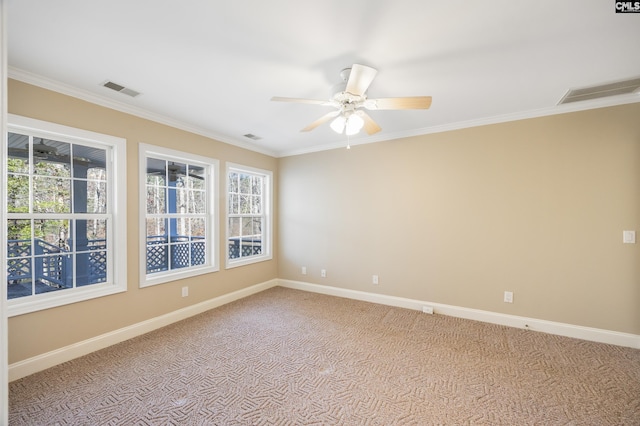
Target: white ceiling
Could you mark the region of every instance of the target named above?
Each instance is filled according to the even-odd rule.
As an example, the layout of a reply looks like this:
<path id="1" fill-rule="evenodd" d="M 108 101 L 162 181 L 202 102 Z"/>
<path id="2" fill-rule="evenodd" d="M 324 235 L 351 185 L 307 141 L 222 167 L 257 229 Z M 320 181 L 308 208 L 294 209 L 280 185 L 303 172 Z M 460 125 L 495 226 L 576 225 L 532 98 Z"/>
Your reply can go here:
<path id="1" fill-rule="evenodd" d="M 567 90 L 640 76 L 640 14 L 616 14 L 613 0 L 488 0 L 484 1 L 458 0 L 243 0 L 225 1 L 203 0 L 8 0 L 8 58 L 10 77 L 33 83 L 271 155 L 284 156 L 347 145 L 345 137 L 332 132 L 327 123 L 311 132 L 301 133 L 300 129 L 332 109 L 326 106 L 270 102 L 272 96 L 329 99 L 331 87 L 340 81 L 339 70 L 357 62 L 379 70 L 368 91 L 369 98 L 432 95 L 433 103 L 429 110 L 368 112 L 384 130 L 370 137 L 363 132 L 350 140 L 352 145 L 494 122 L 630 102 L 640 102 L 640 95 L 630 95 L 556 106 Z M 142 93 L 135 99 L 101 86 L 107 79 Z M 243 136 L 249 132 L 263 138 L 255 142 Z"/>

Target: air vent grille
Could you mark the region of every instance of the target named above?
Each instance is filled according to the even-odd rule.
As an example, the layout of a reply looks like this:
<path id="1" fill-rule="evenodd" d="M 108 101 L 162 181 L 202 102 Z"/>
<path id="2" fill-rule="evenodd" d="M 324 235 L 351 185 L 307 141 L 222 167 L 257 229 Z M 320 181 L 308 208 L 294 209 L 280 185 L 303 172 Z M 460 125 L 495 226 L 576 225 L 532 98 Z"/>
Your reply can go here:
<path id="1" fill-rule="evenodd" d="M 256 141 L 261 139 L 261 137 L 255 135 L 250 133 L 249 133 L 242 135 L 245 137 Z"/>
<path id="2" fill-rule="evenodd" d="M 131 97 L 135 97 L 140 95 L 141 93 L 111 81 L 107 81 L 102 85 L 105 87 L 121 93 L 127 95 Z"/>
<path id="3" fill-rule="evenodd" d="M 574 89 L 569 90 L 558 103 L 559 105 L 568 103 L 581 101 L 613 96 L 634 93 L 640 89 L 640 77 L 616 82 L 599 85 Z"/>

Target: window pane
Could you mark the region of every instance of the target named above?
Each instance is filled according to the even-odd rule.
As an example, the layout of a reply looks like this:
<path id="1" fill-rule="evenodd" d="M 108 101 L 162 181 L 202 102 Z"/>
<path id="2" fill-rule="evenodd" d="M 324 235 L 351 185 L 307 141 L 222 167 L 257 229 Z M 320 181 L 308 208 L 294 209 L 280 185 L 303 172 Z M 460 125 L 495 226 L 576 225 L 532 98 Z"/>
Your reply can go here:
<path id="1" fill-rule="evenodd" d="M 31 258 L 25 257 L 7 258 L 7 285 L 8 299 L 33 295 L 32 294 L 33 290 L 32 271 L 33 271 Z"/>
<path id="2" fill-rule="evenodd" d="M 147 218 L 146 221 L 146 231 L 147 239 L 154 237 L 163 237 L 167 234 L 166 229 L 166 220 L 162 218 Z"/>
<path id="3" fill-rule="evenodd" d="M 232 237 L 236 237 L 240 236 L 240 218 L 236 217 L 233 217 L 229 218 L 229 236 Z"/>
<path id="4" fill-rule="evenodd" d="M 34 143 L 32 147 L 34 160 L 34 173 L 38 175 L 57 177 L 70 177 L 71 167 L 70 161 L 71 149 L 71 144 L 40 138 L 34 138 Z"/>
<path id="5" fill-rule="evenodd" d="M 240 193 L 245 194 L 250 194 L 251 192 L 251 176 L 243 174 L 241 174 L 239 178 L 240 180 Z"/>
<path id="6" fill-rule="evenodd" d="M 83 286 L 107 281 L 106 280 L 106 274 L 107 258 L 106 251 L 92 251 L 88 253 L 80 253 L 76 255 L 76 286 Z"/>
<path id="7" fill-rule="evenodd" d="M 69 250 L 68 240 L 70 237 L 70 220 L 45 219 L 47 220 L 39 219 L 34 220 L 34 236 L 36 240 L 36 255 L 42 254 L 55 253 L 61 250 Z"/>
<path id="8" fill-rule="evenodd" d="M 147 238 L 146 257 L 146 269 L 147 273 L 163 271 L 168 270 L 168 245 L 162 242 L 167 240 L 165 238 L 161 237 Z"/>
<path id="9" fill-rule="evenodd" d="M 205 190 L 205 176 L 204 178 L 205 171 L 204 167 L 196 166 L 191 166 L 190 164 L 189 168 L 188 183 L 188 187 L 194 189 Z"/>
<path id="10" fill-rule="evenodd" d="M 190 235 L 193 237 L 197 237 L 204 238 L 206 235 L 206 223 L 205 219 L 197 218 L 190 218 Z"/>
<path id="11" fill-rule="evenodd" d="M 251 212 L 251 197 L 247 195 L 240 195 L 239 202 L 239 213 L 242 214 L 250 214 Z"/>
<path id="12" fill-rule="evenodd" d="M 27 173 L 29 165 L 28 160 L 29 159 L 19 158 L 12 156 L 11 152 L 10 150 L 9 155 L 7 162 L 7 171 L 10 172 L 23 173 Z"/>
<path id="13" fill-rule="evenodd" d="M 166 161 L 152 158 L 147 158 L 147 184 L 158 185 L 166 185 Z"/>
<path id="14" fill-rule="evenodd" d="M 262 178 L 258 176 L 253 176 L 252 179 L 252 189 L 251 193 L 255 195 L 261 195 L 262 193 Z"/>
<path id="15" fill-rule="evenodd" d="M 25 135 L 13 133 L 8 133 L 8 151 L 7 172 L 28 173 L 29 157 L 29 137 Z"/>
<path id="16" fill-rule="evenodd" d="M 106 213 L 107 209 L 106 182 L 79 180 L 73 180 L 73 191 L 74 201 L 73 205 L 75 213 Z"/>
<path id="17" fill-rule="evenodd" d="M 232 173 L 229 173 L 229 185 L 228 192 L 233 193 L 238 193 L 238 174 L 234 172 L 230 172 Z"/>
<path id="18" fill-rule="evenodd" d="M 95 250 L 97 251 L 92 251 L 88 254 L 90 267 L 89 284 L 99 283 L 102 282 L 106 282 L 107 278 L 107 251 L 99 251 Z"/>
<path id="19" fill-rule="evenodd" d="M 176 269 L 188 267 L 190 266 L 190 244 L 186 243 L 179 244 L 170 244 L 171 257 L 172 261 L 171 266 L 172 269 Z"/>
<path id="20" fill-rule="evenodd" d="M 39 213 L 67 213 L 71 212 L 70 180 L 66 179 L 41 177 L 35 176 L 34 181 L 33 196 L 34 212 Z"/>
<path id="21" fill-rule="evenodd" d="M 62 253 L 36 257 L 34 260 L 35 269 L 34 274 L 36 283 L 35 292 L 37 294 L 69 288 L 73 287 L 73 261 L 71 255 Z"/>
<path id="22" fill-rule="evenodd" d="M 246 218 L 242 218 L 242 229 L 241 231 L 243 236 L 248 236 L 253 234 L 253 218 L 245 217 Z"/>
<path id="23" fill-rule="evenodd" d="M 77 178 L 85 178 L 106 180 L 106 150 L 82 145 L 73 144 L 73 175 Z"/>
<path id="24" fill-rule="evenodd" d="M 186 164 L 181 163 L 171 162 L 167 167 L 169 179 L 169 182 L 176 182 L 180 181 L 180 185 L 182 185 L 181 178 L 186 176 L 187 170 Z"/>
<path id="25" fill-rule="evenodd" d="M 229 196 L 228 209 L 230 214 L 238 214 L 239 212 L 239 206 L 238 199 L 239 201 L 238 195 L 234 194 L 230 194 Z"/>
<path id="26" fill-rule="evenodd" d="M 204 239 L 200 240 L 195 239 L 191 244 L 191 262 L 192 266 L 198 265 L 202 265 L 206 263 L 206 244 Z"/>
<path id="27" fill-rule="evenodd" d="M 204 191 L 190 191 L 191 195 L 189 199 L 188 212 L 194 214 L 206 214 L 206 199 Z"/>
<path id="28" fill-rule="evenodd" d="M 28 219 L 9 219 L 7 222 L 7 239 L 9 242 L 20 241 L 27 241 L 30 245 L 31 235 L 31 221 Z M 27 255 L 29 254 L 14 254 L 10 248 L 9 253 L 9 257 L 14 256 L 18 256 Z"/>
<path id="29" fill-rule="evenodd" d="M 147 213 L 154 214 L 159 214 L 166 213 L 166 204 L 165 187 L 147 186 Z"/>
<path id="30" fill-rule="evenodd" d="M 259 215 L 262 214 L 262 197 L 260 196 L 253 196 L 252 199 L 252 209 L 251 213 Z"/>
<path id="31" fill-rule="evenodd" d="M 75 237 L 75 251 L 82 251 L 93 250 L 97 248 L 102 249 L 106 247 L 106 243 L 107 219 L 92 219 L 90 220 L 76 220 Z"/>
<path id="32" fill-rule="evenodd" d="M 107 212 L 107 183 L 98 181 L 88 181 L 87 184 L 87 212 L 94 213 L 101 213 L 103 214 Z M 74 205 L 77 206 L 77 203 Z"/>
<path id="33" fill-rule="evenodd" d="M 20 175 L 15 175 L 9 174 L 7 184 L 7 208 L 9 213 L 28 213 L 29 209 L 29 180 L 28 176 Z"/>
<path id="34" fill-rule="evenodd" d="M 260 237 L 262 234 L 262 218 L 253 218 L 252 223 L 252 234 L 257 237 Z"/>

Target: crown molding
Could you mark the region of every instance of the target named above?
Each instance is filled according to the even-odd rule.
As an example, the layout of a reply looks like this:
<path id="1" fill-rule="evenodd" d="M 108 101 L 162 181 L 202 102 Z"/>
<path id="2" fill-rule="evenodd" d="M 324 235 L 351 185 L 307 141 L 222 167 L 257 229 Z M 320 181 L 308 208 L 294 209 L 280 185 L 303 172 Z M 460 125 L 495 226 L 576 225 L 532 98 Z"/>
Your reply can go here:
<path id="1" fill-rule="evenodd" d="M 101 106 L 185 131 L 202 136 L 224 143 L 273 157 L 277 157 L 277 153 L 273 151 L 254 146 L 245 142 L 233 139 L 187 123 L 165 116 L 151 112 L 143 108 L 134 106 L 105 97 L 97 95 L 88 91 L 74 87 L 70 85 L 13 67 L 8 67 L 8 78 L 16 80 L 69 96 Z"/>
<path id="2" fill-rule="evenodd" d="M 445 124 L 384 134 L 370 137 L 350 139 L 350 146 L 361 145 L 418 136 L 445 132 L 489 125 L 536 118 L 615 106 L 636 103 L 640 102 L 640 94 L 628 94 L 561 105 L 525 111 Z M 299 155 L 339 148 L 347 147 L 347 140 L 342 142 L 304 149 L 278 152 L 278 157 L 283 157 Z"/>
<path id="3" fill-rule="evenodd" d="M 8 67 L 8 77 L 20 81 L 73 97 L 95 104 L 202 136 L 231 145 L 277 158 L 300 155 L 329 150 L 347 147 L 347 140 L 340 142 L 300 149 L 277 151 L 266 149 L 235 139 L 177 120 L 95 94 L 88 91 L 13 67 Z M 373 143 L 476 127 L 562 114 L 640 102 L 640 94 L 629 94 L 572 103 L 513 113 L 493 116 L 476 119 L 396 132 L 380 134 L 374 136 L 358 138 L 352 138 L 348 141 L 351 146 Z"/>

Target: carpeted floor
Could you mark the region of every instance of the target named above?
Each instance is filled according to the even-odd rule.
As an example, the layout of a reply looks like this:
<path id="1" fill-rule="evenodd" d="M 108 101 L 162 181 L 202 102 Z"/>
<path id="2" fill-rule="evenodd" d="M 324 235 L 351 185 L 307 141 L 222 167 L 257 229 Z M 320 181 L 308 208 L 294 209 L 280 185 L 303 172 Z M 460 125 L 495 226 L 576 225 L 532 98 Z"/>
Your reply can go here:
<path id="1" fill-rule="evenodd" d="M 510 425 L 640 425 L 640 350 L 595 343 L 528 331 L 276 287 L 258 294 L 14 382 L 10 384 L 10 425 L 433 425 L 499 424 Z"/>

